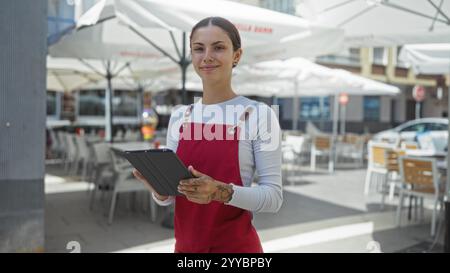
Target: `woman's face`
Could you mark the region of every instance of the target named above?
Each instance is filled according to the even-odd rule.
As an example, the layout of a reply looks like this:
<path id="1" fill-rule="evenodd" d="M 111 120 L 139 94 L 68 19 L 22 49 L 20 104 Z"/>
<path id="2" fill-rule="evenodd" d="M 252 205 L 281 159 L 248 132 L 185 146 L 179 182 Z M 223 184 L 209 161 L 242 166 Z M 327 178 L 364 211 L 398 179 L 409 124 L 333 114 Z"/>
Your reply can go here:
<path id="1" fill-rule="evenodd" d="M 212 25 L 208 25 L 210 26 L 198 28 L 194 33 L 191 40 L 191 47 L 192 63 L 197 74 L 201 77 L 203 81 L 209 81 L 211 82 L 220 81 L 226 78 L 231 79 L 231 74 L 233 63 L 239 61 L 242 50 L 240 49 L 234 52 L 232 42 L 231 40 L 225 31 L 219 27 Z"/>

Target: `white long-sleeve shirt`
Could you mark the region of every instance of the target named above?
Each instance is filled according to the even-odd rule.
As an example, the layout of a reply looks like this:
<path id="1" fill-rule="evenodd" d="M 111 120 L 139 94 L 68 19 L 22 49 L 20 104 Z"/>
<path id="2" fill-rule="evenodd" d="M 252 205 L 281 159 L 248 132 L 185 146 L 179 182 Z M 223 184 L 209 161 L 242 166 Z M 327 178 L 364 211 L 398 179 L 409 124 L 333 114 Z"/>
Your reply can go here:
<path id="1" fill-rule="evenodd" d="M 237 125 L 242 114 L 249 107 L 254 108 L 245 124 L 241 124 L 241 132 L 239 138 L 239 160 L 240 172 L 243 186 L 232 185 L 234 191 L 232 199 L 226 204 L 254 212 L 276 212 L 280 209 L 283 200 L 282 189 L 281 164 L 281 132 L 277 116 L 274 110 L 268 106 L 242 96 L 238 96 L 232 99 L 216 104 L 203 105 L 201 100 L 195 103 L 188 122 L 219 124 Z M 180 133 L 179 129 L 184 120 L 184 115 L 188 106 L 182 106 L 173 112 L 170 118 L 167 136 L 167 147 L 176 153 Z M 159 200 L 154 196 L 155 201 L 160 205 L 165 206 L 172 204 L 176 198 L 170 197 L 164 201 Z M 256 185 L 251 185 L 256 171 Z"/>

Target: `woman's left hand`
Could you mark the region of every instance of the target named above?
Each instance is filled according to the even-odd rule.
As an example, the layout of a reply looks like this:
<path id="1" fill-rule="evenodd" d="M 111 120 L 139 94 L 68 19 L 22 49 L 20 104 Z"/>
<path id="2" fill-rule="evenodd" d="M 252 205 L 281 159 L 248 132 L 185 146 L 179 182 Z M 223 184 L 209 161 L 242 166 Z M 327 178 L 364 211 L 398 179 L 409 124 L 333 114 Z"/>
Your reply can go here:
<path id="1" fill-rule="evenodd" d="M 189 171 L 196 177 L 189 179 L 181 180 L 178 188 L 179 192 L 185 195 L 187 199 L 194 203 L 203 204 L 207 204 L 214 200 L 217 201 L 226 203 L 226 202 L 230 201 L 233 193 L 233 189 L 231 184 L 227 184 L 216 180 L 196 170 L 191 166 L 188 167 Z"/>

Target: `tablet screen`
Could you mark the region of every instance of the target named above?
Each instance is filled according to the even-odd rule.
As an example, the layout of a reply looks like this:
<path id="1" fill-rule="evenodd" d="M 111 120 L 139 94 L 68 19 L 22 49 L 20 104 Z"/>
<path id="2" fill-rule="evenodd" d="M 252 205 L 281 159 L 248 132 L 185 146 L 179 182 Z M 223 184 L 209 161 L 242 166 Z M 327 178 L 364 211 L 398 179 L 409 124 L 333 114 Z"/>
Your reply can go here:
<path id="1" fill-rule="evenodd" d="M 158 194 L 169 196 L 181 195 L 177 189 L 180 180 L 194 177 L 192 175 L 183 163 L 173 151 L 169 149 L 150 149 L 148 150 L 143 150 L 125 151 L 124 156 L 148 181 Z"/>

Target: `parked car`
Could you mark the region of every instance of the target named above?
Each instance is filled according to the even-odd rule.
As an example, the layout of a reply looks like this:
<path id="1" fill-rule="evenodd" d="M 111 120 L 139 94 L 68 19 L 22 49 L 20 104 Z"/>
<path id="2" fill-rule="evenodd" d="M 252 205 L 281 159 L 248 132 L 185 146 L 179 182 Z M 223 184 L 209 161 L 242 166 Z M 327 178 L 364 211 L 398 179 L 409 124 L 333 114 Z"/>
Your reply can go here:
<path id="1" fill-rule="evenodd" d="M 445 151 L 447 147 L 448 143 L 448 119 L 442 118 L 423 118 L 406 122 L 392 129 L 380 132 L 373 137 L 374 140 L 380 141 L 384 140 L 390 143 L 399 143 L 400 140 L 405 141 L 417 142 L 417 137 L 421 134 L 430 134 L 434 146 L 437 151 Z"/>

